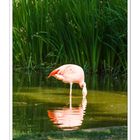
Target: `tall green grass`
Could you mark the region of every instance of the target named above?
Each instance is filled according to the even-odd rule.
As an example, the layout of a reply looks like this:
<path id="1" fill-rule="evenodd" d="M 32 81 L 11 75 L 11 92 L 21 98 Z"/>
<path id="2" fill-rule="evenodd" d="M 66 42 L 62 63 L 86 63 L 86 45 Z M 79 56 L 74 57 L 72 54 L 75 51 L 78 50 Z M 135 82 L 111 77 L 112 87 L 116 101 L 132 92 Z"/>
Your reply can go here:
<path id="1" fill-rule="evenodd" d="M 91 72 L 113 72 L 117 74 L 121 72 L 121 73 L 125 73 L 127 69 L 127 0 L 112 0 L 114 1 L 107 0 L 103 1 L 95 0 L 13 0 L 13 62 L 15 67 L 34 68 L 37 66 L 45 65 L 58 65 L 66 63 L 74 63 L 80 65 Z"/>

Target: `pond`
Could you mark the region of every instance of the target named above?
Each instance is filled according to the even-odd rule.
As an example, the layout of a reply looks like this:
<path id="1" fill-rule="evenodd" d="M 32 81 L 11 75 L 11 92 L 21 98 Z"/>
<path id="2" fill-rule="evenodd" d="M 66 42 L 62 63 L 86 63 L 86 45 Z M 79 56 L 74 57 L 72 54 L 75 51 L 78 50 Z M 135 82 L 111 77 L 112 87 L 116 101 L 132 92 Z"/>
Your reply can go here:
<path id="1" fill-rule="evenodd" d="M 111 86 L 106 87 L 103 82 L 101 83 L 97 81 L 98 77 L 94 83 L 96 84 L 91 84 L 91 82 L 87 82 L 88 94 L 86 98 L 83 98 L 81 89 L 76 85 L 73 86 L 72 97 L 69 96 L 69 84 L 65 84 L 53 78 L 48 79 L 44 78 L 45 75 L 37 73 L 33 74 L 21 73 L 14 73 L 14 77 L 13 108 L 13 133 L 14 137 L 16 137 L 31 134 L 44 133 L 48 133 L 53 131 L 57 132 L 58 131 L 73 131 L 86 130 L 98 128 L 122 126 L 127 126 L 127 92 L 122 90 L 122 84 L 120 88 L 116 82 L 114 87 L 113 81 L 108 81 L 113 83 Z"/>

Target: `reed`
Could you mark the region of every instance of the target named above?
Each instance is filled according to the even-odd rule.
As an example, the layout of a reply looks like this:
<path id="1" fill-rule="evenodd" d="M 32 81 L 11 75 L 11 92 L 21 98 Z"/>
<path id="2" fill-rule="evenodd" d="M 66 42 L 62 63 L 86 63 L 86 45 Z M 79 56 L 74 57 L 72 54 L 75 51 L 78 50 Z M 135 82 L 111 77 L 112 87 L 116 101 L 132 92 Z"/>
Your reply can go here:
<path id="1" fill-rule="evenodd" d="M 74 63 L 80 65 L 91 72 L 113 72 L 117 74 L 121 72 L 126 74 L 127 66 L 127 0 L 114 0 L 112 1 L 108 0 L 104 1 L 100 0 L 54 0 L 13 0 L 13 60 L 14 66 L 24 67 L 33 69 L 37 66 L 45 65 L 46 66 L 58 65 L 66 63 Z"/>

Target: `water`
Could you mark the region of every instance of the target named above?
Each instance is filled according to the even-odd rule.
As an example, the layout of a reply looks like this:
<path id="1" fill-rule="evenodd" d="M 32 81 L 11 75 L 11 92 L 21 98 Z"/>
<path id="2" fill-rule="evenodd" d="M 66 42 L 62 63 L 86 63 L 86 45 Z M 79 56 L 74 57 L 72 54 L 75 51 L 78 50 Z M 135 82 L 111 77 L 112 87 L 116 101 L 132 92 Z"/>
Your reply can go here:
<path id="1" fill-rule="evenodd" d="M 66 131 L 86 129 L 107 127 L 114 126 L 127 126 L 127 96 L 126 91 L 121 91 L 117 87 L 118 91 L 112 89 L 108 89 L 102 85 L 102 88 L 99 90 L 97 86 L 95 89 L 87 84 L 88 89 L 88 93 L 87 98 L 82 98 L 82 93 L 80 88 L 75 85 L 72 92 L 72 97 L 69 97 L 69 85 L 61 83 L 53 78 L 46 80 L 43 75 L 41 78 L 39 76 L 24 74 L 23 77 L 18 73 L 13 76 L 15 77 L 14 81 L 13 104 L 13 131 L 14 135 L 21 134 L 39 133 L 46 132 L 60 130 Z"/>

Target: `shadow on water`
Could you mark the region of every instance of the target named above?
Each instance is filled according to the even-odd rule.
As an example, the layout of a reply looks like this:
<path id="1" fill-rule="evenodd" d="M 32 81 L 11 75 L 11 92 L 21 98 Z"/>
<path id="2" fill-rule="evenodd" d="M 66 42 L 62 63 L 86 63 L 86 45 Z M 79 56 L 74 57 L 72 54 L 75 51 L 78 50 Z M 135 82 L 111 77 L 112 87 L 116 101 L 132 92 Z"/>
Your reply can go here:
<path id="1" fill-rule="evenodd" d="M 84 131 L 90 131 L 95 133 L 96 129 L 106 128 L 111 127 L 109 130 L 106 129 L 102 131 L 104 136 L 110 134 L 119 136 L 121 127 L 127 125 L 127 95 L 126 91 L 122 91 L 122 86 L 115 91 L 115 85 L 110 86 L 107 88 L 105 84 L 102 84 L 106 81 L 98 82 L 96 76 L 96 81 L 87 81 L 88 92 L 87 99 L 83 99 L 82 96 L 81 90 L 76 84 L 73 88 L 72 97 L 71 103 L 69 97 L 69 85 L 63 83 L 53 78 L 46 80 L 45 75 L 41 73 L 32 73 L 28 74 L 14 73 L 14 78 L 13 107 L 13 135 L 14 139 L 20 140 L 24 139 L 25 140 L 30 138 L 33 139 L 33 135 L 37 137 L 35 140 L 39 140 L 38 135 L 46 139 L 56 139 L 62 134 L 61 140 L 64 136 L 66 139 L 70 138 L 71 133 L 78 138 L 86 138 L 81 134 L 85 133 L 90 138 L 94 136 Z M 118 126 L 116 133 L 115 131 L 116 129 L 112 131 L 112 128 Z M 124 128 L 125 131 L 122 135 L 126 137 L 126 128 Z M 100 86 L 102 86 L 100 91 Z M 55 134 L 52 133 L 55 132 Z"/>

